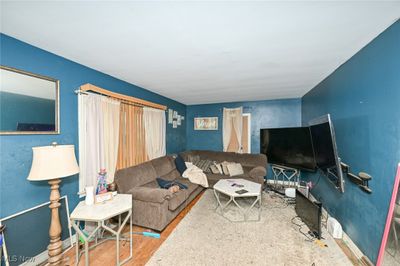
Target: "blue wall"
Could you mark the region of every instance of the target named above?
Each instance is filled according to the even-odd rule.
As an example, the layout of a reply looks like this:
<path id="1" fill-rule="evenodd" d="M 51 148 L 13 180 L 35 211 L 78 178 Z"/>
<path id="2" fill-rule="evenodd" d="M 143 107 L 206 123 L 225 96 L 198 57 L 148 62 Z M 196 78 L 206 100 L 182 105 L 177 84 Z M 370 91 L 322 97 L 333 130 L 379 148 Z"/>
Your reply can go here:
<path id="1" fill-rule="evenodd" d="M 339 153 L 343 161 L 350 165 L 353 173 L 364 171 L 372 175 L 373 179 L 370 183 L 373 194 L 366 194 L 346 178 L 345 193 L 341 194 L 337 191 L 323 177 L 312 193 L 316 198 L 321 200 L 324 206 L 342 225 L 345 231 L 358 246 L 372 261 L 376 261 L 383 232 L 397 164 L 400 160 L 400 22 L 398 21 L 390 27 L 302 98 L 302 120 L 304 124 L 311 119 L 327 113 L 331 114 L 336 133 L 336 137 Z M 316 177 L 310 177 L 315 181 Z"/>
<path id="2" fill-rule="evenodd" d="M 251 113 L 251 153 L 258 153 L 260 149 L 260 128 L 293 127 L 301 125 L 301 99 L 287 99 L 283 100 L 274 100 L 258 101 L 244 102 L 224 103 L 197 105 L 193 105 L 187 106 L 186 116 L 187 134 L 187 150 L 214 150 L 223 151 L 222 136 L 222 116 L 224 107 L 231 108 L 243 106 L 243 113 Z M 200 131 L 194 130 L 194 117 L 218 117 L 218 130 L 214 131 Z"/>
<path id="3" fill-rule="evenodd" d="M 41 124 L 45 124 L 54 126 L 55 122 L 55 101 L 53 100 L 12 93 L 0 91 L 0 131 L 16 131 L 18 123 Z"/>
<path id="4" fill-rule="evenodd" d="M 4 217 L 47 201 L 49 197 L 49 187 L 46 182 L 30 182 L 26 180 L 29 172 L 32 158 L 32 146 L 49 145 L 53 140 L 61 144 L 74 144 L 77 150 L 78 143 L 77 96 L 73 93 L 81 84 L 90 83 L 110 90 L 166 105 L 184 115 L 186 110 L 186 106 L 177 102 L 84 66 L 71 61 L 5 35 L 0 35 L 1 48 L 0 52 L 1 64 L 30 72 L 55 78 L 60 80 L 60 118 L 61 134 L 57 135 L 4 135 L 0 136 L 1 155 L 0 160 L 0 217 Z M 186 148 L 186 126 L 184 125 L 174 129 L 169 124 L 167 127 L 167 153 L 180 152 Z M 61 194 L 69 197 L 70 209 L 74 208 L 79 200 L 77 195 L 78 189 L 78 176 L 64 178 L 61 187 Z"/>

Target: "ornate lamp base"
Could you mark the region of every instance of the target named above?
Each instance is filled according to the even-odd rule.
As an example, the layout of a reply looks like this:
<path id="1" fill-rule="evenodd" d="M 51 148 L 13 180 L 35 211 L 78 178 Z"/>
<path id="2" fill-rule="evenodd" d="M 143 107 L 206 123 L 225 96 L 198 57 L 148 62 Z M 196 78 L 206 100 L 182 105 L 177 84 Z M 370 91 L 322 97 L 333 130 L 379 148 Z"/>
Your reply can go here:
<path id="1" fill-rule="evenodd" d="M 51 210 L 51 222 L 49 232 L 50 239 L 50 243 L 48 246 L 48 254 L 49 256 L 48 261 L 49 265 L 61 265 L 63 260 L 62 255 L 61 227 L 61 225 L 59 217 L 59 213 L 58 209 L 61 204 L 59 202 L 60 196 L 59 189 L 59 185 L 62 179 L 56 179 L 48 181 L 51 190 L 50 197 L 50 203 L 49 207 Z"/>

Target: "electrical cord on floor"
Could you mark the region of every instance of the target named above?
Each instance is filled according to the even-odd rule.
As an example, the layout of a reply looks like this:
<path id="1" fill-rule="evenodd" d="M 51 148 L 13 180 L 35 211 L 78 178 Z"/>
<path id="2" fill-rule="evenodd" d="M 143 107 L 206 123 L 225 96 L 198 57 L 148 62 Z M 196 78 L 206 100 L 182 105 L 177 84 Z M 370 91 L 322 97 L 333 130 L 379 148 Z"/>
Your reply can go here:
<path id="1" fill-rule="evenodd" d="M 306 226 L 306 224 L 302 223 L 303 224 L 299 224 L 293 221 L 296 219 L 301 217 L 298 216 L 296 216 L 292 218 L 291 221 L 292 224 L 298 226 L 298 231 L 307 238 L 304 240 L 308 242 L 312 242 L 316 239 L 312 234 L 311 236 L 310 232 L 306 233 L 301 230 L 303 226 Z"/>
<path id="2" fill-rule="evenodd" d="M 282 209 L 286 208 L 293 203 L 291 199 L 284 198 L 286 197 L 272 190 L 271 190 L 266 193 L 272 193 L 271 196 L 272 199 L 276 199 L 277 198 L 281 200 L 281 202 L 277 204 L 281 204 L 282 205 L 277 205 L 269 206 L 271 205 L 264 206 L 261 208 L 266 209 Z"/>

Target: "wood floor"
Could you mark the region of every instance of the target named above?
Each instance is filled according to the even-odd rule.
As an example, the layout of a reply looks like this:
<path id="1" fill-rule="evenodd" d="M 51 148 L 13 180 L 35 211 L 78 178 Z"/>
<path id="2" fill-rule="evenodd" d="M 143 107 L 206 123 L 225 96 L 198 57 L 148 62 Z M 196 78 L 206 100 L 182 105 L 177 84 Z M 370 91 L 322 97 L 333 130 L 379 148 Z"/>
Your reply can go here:
<path id="1" fill-rule="evenodd" d="M 145 265 L 154 253 L 167 238 L 185 216 L 198 201 L 200 199 L 204 192 L 202 192 L 167 226 L 161 234 L 159 239 L 137 235 L 133 235 L 133 258 L 124 265 L 133 265 L 137 266 L 141 265 Z M 115 241 L 107 241 L 93 249 L 89 253 L 89 257 L 90 265 L 115 265 L 116 254 L 115 247 Z M 337 241 L 337 243 L 349 258 L 353 265 L 360 266 L 368 265 L 368 264 L 357 259 L 343 241 Z M 64 259 L 65 265 L 75 265 L 75 248 L 72 248 L 64 254 Z M 121 242 L 120 257 L 121 261 L 128 257 L 129 253 L 129 242 Z M 148 229 L 137 226 L 133 226 L 133 231 L 138 232 L 149 231 Z M 83 254 L 80 259 L 79 265 L 84 265 L 85 259 Z"/>
<path id="2" fill-rule="evenodd" d="M 204 192 L 202 192 L 163 230 L 159 239 L 137 235 L 133 235 L 133 258 L 124 265 L 133 265 L 137 266 L 146 264 L 153 254 L 167 238 L 184 217 L 197 202 L 200 199 Z M 106 242 L 89 251 L 89 257 L 90 265 L 115 265 L 116 258 L 115 241 L 106 241 Z M 64 256 L 65 265 L 75 265 L 75 248 L 71 248 Z M 127 242 L 121 242 L 120 257 L 121 261 L 129 256 L 129 241 Z M 138 232 L 149 231 L 148 229 L 136 226 L 133 226 L 133 231 Z M 80 259 L 79 265 L 84 265 L 85 259 L 83 254 Z"/>

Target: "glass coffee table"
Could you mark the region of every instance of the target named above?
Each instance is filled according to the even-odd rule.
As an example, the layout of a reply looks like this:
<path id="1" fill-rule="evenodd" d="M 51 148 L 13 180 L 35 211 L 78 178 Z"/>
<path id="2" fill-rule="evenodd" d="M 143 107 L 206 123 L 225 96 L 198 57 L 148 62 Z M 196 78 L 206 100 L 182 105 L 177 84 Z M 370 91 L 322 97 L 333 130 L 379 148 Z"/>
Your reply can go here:
<path id="1" fill-rule="evenodd" d="M 218 205 L 216 211 L 220 210 L 220 214 L 227 219 L 233 222 L 260 221 L 262 187 L 261 184 L 250 181 L 243 179 L 220 179 L 213 187 L 214 192 Z M 238 209 L 243 216 L 243 219 L 239 220 L 234 220 L 226 216 L 226 208 L 232 203 L 237 206 Z M 254 199 L 254 201 L 249 201 L 250 205 L 246 207 L 242 207 L 237 200 L 239 198 L 245 198 Z M 249 213 L 253 208 L 257 208 L 257 220 L 249 220 L 248 217 Z M 226 195 L 229 199 L 227 202 L 221 203 L 221 195 Z"/>

